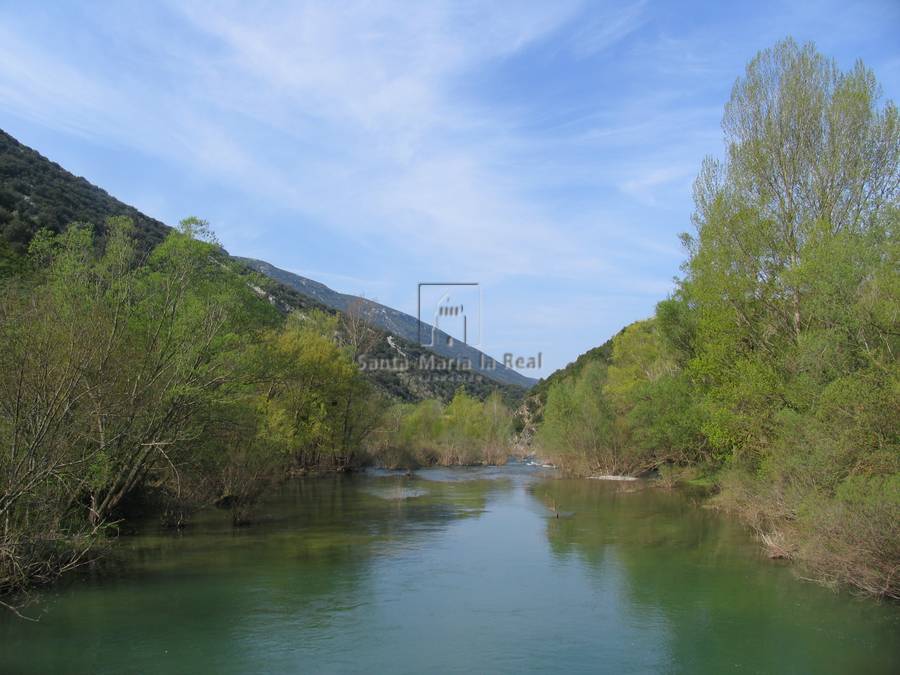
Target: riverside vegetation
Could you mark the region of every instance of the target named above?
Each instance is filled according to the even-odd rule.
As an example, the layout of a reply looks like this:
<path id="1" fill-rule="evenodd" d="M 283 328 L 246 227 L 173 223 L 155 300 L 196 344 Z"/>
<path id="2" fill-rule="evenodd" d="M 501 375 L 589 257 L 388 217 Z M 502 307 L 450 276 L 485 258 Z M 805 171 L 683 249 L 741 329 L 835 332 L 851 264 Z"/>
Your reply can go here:
<path id="1" fill-rule="evenodd" d="M 813 48 L 787 40 L 755 57 L 734 87 L 724 115 L 725 159 L 706 159 L 694 186 L 696 234 L 682 236 L 689 255 L 675 293 L 657 306 L 654 317 L 627 327 L 608 344 L 539 388 L 538 401 L 545 402 L 538 440 L 545 452 L 574 474 L 637 473 L 659 467 L 665 480 L 701 476 L 720 488 L 717 503 L 737 512 L 755 529 L 773 556 L 799 559 L 818 580 L 847 583 L 874 595 L 900 598 L 900 370 L 896 356 L 900 343 L 900 248 L 898 244 L 898 155 L 900 148 L 897 107 L 891 102 L 880 104 L 877 80 L 861 63 L 845 73 Z"/>
<path id="2" fill-rule="evenodd" d="M 404 464 L 482 462 L 481 445 L 507 443 L 511 415 L 496 394 L 483 403 L 460 390 L 444 411 L 439 401 L 393 405 L 361 375 L 353 359 L 373 333 L 353 312 L 335 316 L 316 310 L 282 316 L 235 271 L 202 220 L 188 218 L 146 257 L 141 255 L 129 218 L 112 218 L 98 237 L 91 226 L 75 223 L 59 234 L 40 229 L 32 239 L 22 272 L 5 280 L 0 299 L 0 435 L 5 451 L 0 457 L 0 590 L 8 592 L 51 580 L 85 560 L 98 537 L 113 532 L 138 502 L 149 503 L 173 526 L 182 526 L 194 510 L 212 504 L 230 509 L 235 525 L 247 523 L 259 497 L 292 471 L 312 468 L 342 470 L 376 460 L 381 452 L 394 464 L 393 447 L 412 453 L 421 439 L 420 420 L 427 419 L 437 441 L 417 456 L 405 455 Z M 383 418 L 400 427 L 399 436 L 379 424 Z"/>
<path id="3" fill-rule="evenodd" d="M 659 304 L 653 318 L 632 325 L 536 387 L 524 406 L 540 452 L 571 474 L 658 472 L 668 484 L 689 476 L 715 486 L 717 503 L 742 515 L 775 555 L 800 560 L 817 579 L 854 586 L 874 595 L 900 598 L 900 445 L 897 422 L 900 409 L 898 247 L 898 114 L 893 102 L 881 103 L 875 77 L 861 63 L 846 74 L 813 49 L 788 40 L 758 55 L 737 82 L 725 111 L 726 159 L 705 161 L 695 186 L 695 234 L 683 236 L 689 255 L 674 295 Z M 213 504 L 231 511 L 234 525 L 250 522 L 254 504 L 277 483 L 298 470 L 344 470 L 370 463 L 402 468 L 431 464 L 503 463 L 515 439 L 515 419 L 501 393 L 458 391 L 452 399 L 398 400 L 378 388 L 355 365 L 377 340 L 364 315 L 317 310 L 281 312 L 217 245 L 205 222 L 188 218 L 177 231 L 147 233 L 134 213 L 91 225 L 46 223 L 17 209 L 0 212 L 5 224 L 0 270 L 0 588 L 5 595 L 54 578 L 90 558 L 93 550 L 148 505 L 169 525 L 181 526 L 199 509 Z"/>

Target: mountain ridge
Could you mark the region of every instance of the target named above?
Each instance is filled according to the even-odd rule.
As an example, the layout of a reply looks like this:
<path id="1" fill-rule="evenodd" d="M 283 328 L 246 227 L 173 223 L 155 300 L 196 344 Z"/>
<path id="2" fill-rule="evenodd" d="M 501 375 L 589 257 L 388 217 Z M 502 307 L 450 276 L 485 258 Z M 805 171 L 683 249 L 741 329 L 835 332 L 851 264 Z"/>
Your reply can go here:
<path id="1" fill-rule="evenodd" d="M 356 305 L 369 323 L 410 343 L 418 342 L 421 327 L 428 331 L 433 329 L 432 325 L 394 308 L 364 297 L 338 292 L 319 282 L 285 270 L 263 260 L 232 256 L 257 272 L 283 284 L 335 310 L 346 312 Z M 446 358 L 469 362 L 472 370 L 504 384 L 510 384 L 528 389 L 536 384 L 538 380 L 525 376 L 506 366 L 500 361 L 465 343 L 457 340 L 450 341 L 451 336 L 439 329 L 434 329 L 435 346 L 426 348 Z"/>
<path id="2" fill-rule="evenodd" d="M 494 369 L 481 368 L 482 352 L 462 343 L 453 348 L 430 349 L 418 344 L 418 320 L 395 309 L 355 296 L 339 293 L 319 282 L 292 274 L 265 261 L 230 255 L 223 249 L 223 254 L 251 273 L 265 277 L 276 286 L 256 289 L 284 311 L 322 309 L 346 313 L 353 303 L 363 303 L 365 312 L 371 314 L 373 327 L 397 339 L 380 339 L 371 357 L 381 360 L 407 354 L 413 357 L 413 363 L 405 371 L 369 373 L 373 380 L 393 395 L 406 400 L 432 397 L 449 398 L 458 385 L 448 376 L 448 371 L 459 377 L 459 382 L 484 395 L 491 386 L 503 388 L 505 396 L 515 396 L 514 390 L 528 390 L 536 381 L 498 363 Z M 20 267 L 30 239 L 39 228 L 61 232 L 73 222 L 91 222 L 100 240 L 105 236 L 107 217 L 125 215 L 133 221 L 139 246 L 146 252 L 161 242 L 172 228 L 119 200 L 84 178 L 74 174 L 0 129 L 0 276 L 14 273 Z M 451 359 L 468 358 L 474 366 L 469 370 L 453 367 Z M 435 363 L 422 366 L 432 353 L 436 356 Z"/>

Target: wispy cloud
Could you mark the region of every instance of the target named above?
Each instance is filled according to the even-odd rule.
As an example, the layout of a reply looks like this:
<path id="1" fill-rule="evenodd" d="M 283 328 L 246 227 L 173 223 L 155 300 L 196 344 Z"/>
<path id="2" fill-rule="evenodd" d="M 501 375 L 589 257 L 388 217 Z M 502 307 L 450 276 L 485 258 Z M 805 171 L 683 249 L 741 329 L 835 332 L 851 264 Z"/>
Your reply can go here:
<path id="1" fill-rule="evenodd" d="M 642 0 L 624 6 L 618 3 L 608 5 L 585 22 L 581 26 L 570 39 L 570 47 L 575 55 L 582 58 L 595 55 L 617 43 L 636 30 L 649 18 L 646 12 L 646 0 Z"/>
<path id="2" fill-rule="evenodd" d="M 642 200 L 652 203 L 656 201 L 656 194 L 662 187 L 675 181 L 682 181 L 692 175 L 695 171 L 694 166 L 665 166 L 653 168 L 642 167 L 635 175 L 619 184 L 619 188 L 626 193 Z"/>
<path id="3" fill-rule="evenodd" d="M 626 4 L 562 1 L 285 3 L 170 2 L 0 7 L 0 125 L 36 125 L 124 163 L 143 162 L 157 166 L 155 187 L 113 175 L 109 187 L 171 212 L 218 212 L 223 240 L 237 253 L 266 257 L 286 268 L 309 270 L 341 290 L 360 291 L 362 284 L 376 286 L 383 302 L 408 308 L 410 290 L 420 277 L 453 275 L 477 279 L 497 289 L 497 321 L 524 340 L 561 341 L 563 352 L 589 341 L 572 297 L 631 298 L 609 303 L 601 329 L 649 314 L 682 258 L 675 234 L 689 227 L 691 179 L 704 153 L 720 151 L 720 109 L 745 60 L 764 44 L 748 38 L 826 22 L 812 6 L 770 7 L 765 21 L 748 8 L 713 13 L 639 1 Z M 896 89 L 896 56 L 882 24 L 897 13 L 884 4 L 876 12 L 840 11 L 847 33 L 834 26 L 822 41 L 849 49 L 872 50 Z M 532 326 L 516 303 L 527 294 L 543 322 Z M 166 191 L 184 202 L 167 204 Z"/>
<path id="4" fill-rule="evenodd" d="M 502 113 L 454 95 L 455 83 L 483 65 L 506 59 L 552 34 L 579 13 L 579 3 L 515 3 L 515 8 L 464 3 L 421 3 L 417 5 L 366 3 L 335 7 L 312 3 L 261 9 L 243 4 L 171 3 L 168 14 L 184 24 L 179 35 L 168 39 L 156 31 L 134 31 L 127 42 L 119 35 L 121 16 L 114 11 L 89 18 L 99 35 L 150 59 L 162 53 L 163 79 L 136 80 L 114 70 L 91 71 L 68 63 L 66 51 L 47 51 L 10 33 L 3 36 L 21 58 L 0 67 L 8 108 L 21 115 L 107 142 L 130 144 L 145 153 L 188 164 L 254 195 L 279 201 L 360 241 L 377 234 L 426 257 L 430 251 L 453 251 L 447 266 L 497 274 L 519 274 L 539 270 L 566 275 L 579 268 L 596 269 L 596 262 L 580 253 L 584 238 L 568 230 L 528 192 L 527 176 L 502 174 L 495 167 L 511 163 L 503 153 L 528 141 L 509 136 L 510 120 Z M 604 12 L 577 30 L 572 45 L 584 57 L 623 37 L 640 25 L 643 3 Z M 293 152 L 259 152 L 286 140 Z M 554 260 L 571 260 L 554 270 Z"/>

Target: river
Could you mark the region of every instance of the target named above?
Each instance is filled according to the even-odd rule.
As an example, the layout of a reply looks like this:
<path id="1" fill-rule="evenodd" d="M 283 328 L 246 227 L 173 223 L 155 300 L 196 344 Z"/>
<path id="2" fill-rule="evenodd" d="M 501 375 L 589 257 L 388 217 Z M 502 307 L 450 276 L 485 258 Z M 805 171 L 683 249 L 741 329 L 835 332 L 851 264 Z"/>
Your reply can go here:
<path id="1" fill-rule="evenodd" d="M 545 470 L 515 465 L 497 468 L 423 470 L 411 478 L 385 473 L 298 479 L 261 507 L 259 523 L 234 531 L 225 512 L 205 511 L 184 533 L 163 532 L 148 524 L 139 535 L 121 537 L 115 561 L 48 591 L 26 611 L 41 618 L 33 624 L 0 612 L 0 673 L 97 673 L 470 672 L 891 673 L 900 672 L 900 608 L 835 592 L 798 579 L 791 566 L 765 559 L 747 531 L 734 521 L 701 506 L 689 493 L 651 488 L 647 484 L 558 479 Z"/>

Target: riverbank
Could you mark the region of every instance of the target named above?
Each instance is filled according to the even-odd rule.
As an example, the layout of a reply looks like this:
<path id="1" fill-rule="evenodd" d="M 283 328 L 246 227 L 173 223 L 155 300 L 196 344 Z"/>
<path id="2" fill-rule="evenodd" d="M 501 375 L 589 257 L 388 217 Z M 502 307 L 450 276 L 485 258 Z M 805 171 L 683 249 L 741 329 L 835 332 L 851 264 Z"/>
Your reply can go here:
<path id="1" fill-rule="evenodd" d="M 579 473 L 570 469 L 563 475 L 590 480 L 618 482 L 646 481 L 649 486 L 661 489 L 685 489 L 702 498 L 706 507 L 720 511 L 749 529 L 763 554 L 770 559 L 792 562 L 798 577 L 834 590 L 847 589 L 881 600 L 897 601 L 900 597 L 897 575 L 897 562 L 900 558 L 900 505 L 878 501 L 879 492 L 869 496 L 868 505 L 861 498 L 849 508 L 829 510 L 833 521 L 825 523 L 821 517 L 805 520 L 785 508 L 785 496 L 778 493 L 779 486 L 769 484 L 739 471 L 692 465 L 683 466 L 663 465 L 640 476 L 613 474 Z M 900 502 L 900 487 L 895 493 Z"/>

